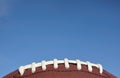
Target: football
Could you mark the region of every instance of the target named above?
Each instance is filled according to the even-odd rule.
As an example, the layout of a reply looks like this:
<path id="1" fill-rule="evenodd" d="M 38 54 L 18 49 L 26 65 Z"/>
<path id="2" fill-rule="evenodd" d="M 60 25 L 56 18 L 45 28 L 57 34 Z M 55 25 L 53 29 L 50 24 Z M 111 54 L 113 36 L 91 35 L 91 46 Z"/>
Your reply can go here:
<path id="1" fill-rule="evenodd" d="M 44 60 L 40 62 L 37 63 L 33 62 L 32 64 L 24 65 L 26 66 L 21 66 L 16 70 L 3 77 L 4 78 L 118 78 L 105 70 L 103 68 L 101 64 L 95 64 L 88 61 L 84 62 L 78 59 L 74 60 L 70 60 L 66 58 L 63 60 L 59 60 L 55 59 L 50 61 L 46 61 Z"/>

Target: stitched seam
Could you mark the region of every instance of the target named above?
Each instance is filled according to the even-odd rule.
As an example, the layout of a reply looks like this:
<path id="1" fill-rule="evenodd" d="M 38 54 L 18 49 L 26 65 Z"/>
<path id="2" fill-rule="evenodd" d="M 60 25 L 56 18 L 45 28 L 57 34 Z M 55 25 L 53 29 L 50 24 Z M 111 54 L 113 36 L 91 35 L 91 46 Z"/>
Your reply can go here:
<path id="1" fill-rule="evenodd" d="M 111 78 L 106 74 L 108 77 L 100 75 L 101 74 L 98 74 L 91 72 L 83 70 L 78 71 L 80 70 L 67 70 L 69 71 L 65 70 L 47 70 L 45 71 L 41 71 L 33 73 L 32 74 L 19 77 L 17 78 L 21 78 L 28 77 L 34 75 L 40 74 L 40 73 L 53 72 L 75 72 L 73 73 L 78 72 L 83 72 L 91 74 L 98 76 L 100 76 L 106 78 Z"/>

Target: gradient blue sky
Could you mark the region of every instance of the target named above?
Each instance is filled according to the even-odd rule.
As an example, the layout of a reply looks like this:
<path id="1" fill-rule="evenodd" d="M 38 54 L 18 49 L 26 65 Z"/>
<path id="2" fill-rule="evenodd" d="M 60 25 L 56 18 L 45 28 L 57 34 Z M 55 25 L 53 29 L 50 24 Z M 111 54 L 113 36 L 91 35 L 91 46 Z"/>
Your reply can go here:
<path id="1" fill-rule="evenodd" d="M 90 61 L 94 63 L 99 63 L 103 65 L 104 69 L 112 73 L 118 77 L 120 77 L 120 22 L 120 1 L 118 0 L 0 0 L 0 77 L 1 77 L 10 72 L 18 68 L 19 66 L 29 64 L 33 62 L 38 62 L 42 60 L 50 60 L 55 58 L 60 59 L 64 59 L 65 57 L 71 59 L 79 59 L 83 61 Z"/>

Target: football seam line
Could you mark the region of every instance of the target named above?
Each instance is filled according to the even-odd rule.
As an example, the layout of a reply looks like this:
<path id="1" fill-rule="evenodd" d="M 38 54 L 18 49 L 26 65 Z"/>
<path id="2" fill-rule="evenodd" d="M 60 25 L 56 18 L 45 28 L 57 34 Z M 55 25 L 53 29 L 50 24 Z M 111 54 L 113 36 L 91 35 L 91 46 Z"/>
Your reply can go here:
<path id="1" fill-rule="evenodd" d="M 46 71 L 36 72 L 31 74 L 22 76 L 20 77 L 15 77 L 18 78 L 27 77 L 31 75 L 35 75 L 40 73 L 53 72 L 72 72 L 70 73 L 75 72 L 73 73 L 78 72 L 85 72 L 91 74 L 93 74 L 97 76 L 101 76 L 106 78 L 110 78 L 107 74 L 107 77 L 102 75 L 90 72 L 83 70 L 80 71 L 76 70 L 68 70 L 70 71 L 62 70 L 48 70 Z"/>
<path id="2" fill-rule="evenodd" d="M 35 72 L 37 67 L 42 67 L 43 72 L 44 71 L 48 68 L 46 68 L 47 65 L 51 65 L 52 64 L 53 65 L 55 69 L 57 69 L 59 64 L 64 64 L 66 69 L 69 69 L 70 66 L 68 65 L 72 63 L 72 64 L 76 64 L 77 66 L 77 70 L 81 70 L 82 68 L 81 64 L 82 65 L 87 65 L 88 67 L 88 71 L 91 72 L 92 72 L 93 69 L 92 68 L 93 66 L 98 68 L 99 69 L 99 73 L 102 74 L 103 70 L 103 68 L 101 64 L 97 64 L 91 63 L 88 61 L 84 62 L 77 59 L 75 60 L 69 60 L 66 58 L 63 60 L 59 60 L 55 59 L 51 61 L 47 61 L 43 60 L 42 62 L 37 63 L 33 62 L 32 64 L 24 65 L 26 66 L 21 66 L 19 67 L 19 71 L 21 76 L 24 74 L 25 70 L 31 68 L 33 74 Z"/>

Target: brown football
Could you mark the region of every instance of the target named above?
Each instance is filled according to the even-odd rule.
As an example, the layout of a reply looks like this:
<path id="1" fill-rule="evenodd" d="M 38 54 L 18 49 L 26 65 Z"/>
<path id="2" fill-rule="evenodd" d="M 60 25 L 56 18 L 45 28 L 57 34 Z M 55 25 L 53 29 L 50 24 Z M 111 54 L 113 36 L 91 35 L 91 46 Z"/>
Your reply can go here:
<path id="1" fill-rule="evenodd" d="M 102 65 L 98 64 L 91 63 L 87 61 L 88 62 L 84 62 L 79 60 L 69 60 L 66 58 L 63 60 L 59 60 L 55 59 L 51 61 L 43 61 L 39 63 L 35 63 L 35 62 L 31 64 L 23 66 L 19 66 L 21 67 L 17 70 L 3 77 L 4 78 L 118 78 L 116 77 L 103 69 Z"/>

